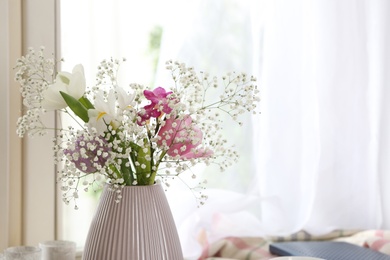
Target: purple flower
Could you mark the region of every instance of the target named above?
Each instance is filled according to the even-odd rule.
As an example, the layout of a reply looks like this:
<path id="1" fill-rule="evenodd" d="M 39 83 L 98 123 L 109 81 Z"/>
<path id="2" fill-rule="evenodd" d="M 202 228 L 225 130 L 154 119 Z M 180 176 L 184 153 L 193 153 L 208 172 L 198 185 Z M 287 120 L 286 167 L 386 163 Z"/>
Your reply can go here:
<path id="1" fill-rule="evenodd" d="M 97 171 L 99 167 L 104 167 L 105 163 L 109 159 L 111 148 L 107 145 L 108 143 L 103 136 L 90 136 L 80 135 L 77 139 L 74 145 L 69 146 L 68 149 L 64 149 L 64 154 L 67 155 L 68 159 L 75 164 L 76 168 L 85 173 L 93 173 Z"/>

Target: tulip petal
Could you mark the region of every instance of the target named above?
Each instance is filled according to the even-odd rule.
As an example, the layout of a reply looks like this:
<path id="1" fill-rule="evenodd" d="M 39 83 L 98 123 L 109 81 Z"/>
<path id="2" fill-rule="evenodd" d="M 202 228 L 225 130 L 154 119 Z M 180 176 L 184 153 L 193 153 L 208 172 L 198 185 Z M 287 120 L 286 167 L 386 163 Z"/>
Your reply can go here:
<path id="1" fill-rule="evenodd" d="M 67 90 L 67 93 L 76 99 L 80 98 L 84 95 L 86 87 L 86 81 L 85 79 L 83 66 L 79 64 L 74 67 L 71 75 Z"/>
<path id="2" fill-rule="evenodd" d="M 66 91 L 66 86 L 62 83 L 58 83 L 51 85 L 43 92 L 42 93 L 43 100 L 41 102 L 42 107 L 49 111 L 52 110 L 61 109 L 67 107 L 67 105 L 63 98 L 62 98 L 60 94 L 61 90 L 62 92 Z"/>

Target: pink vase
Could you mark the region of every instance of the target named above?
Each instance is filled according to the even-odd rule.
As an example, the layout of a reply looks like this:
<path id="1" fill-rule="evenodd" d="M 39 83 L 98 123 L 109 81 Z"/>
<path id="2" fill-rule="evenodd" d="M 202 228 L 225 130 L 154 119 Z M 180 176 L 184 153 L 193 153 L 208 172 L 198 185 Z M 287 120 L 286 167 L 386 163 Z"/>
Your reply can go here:
<path id="1" fill-rule="evenodd" d="M 84 249 L 83 260 L 174 260 L 183 260 L 181 247 L 177 231 L 165 193 L 160 184 L 146 186 L 127 186 L 123 188 L 121 192 L 122 198 L 119 203 L 114 202 L 117 198 L 117 194 L 106 186 L 101 196 L 97 211 L 91 224 Z"/>

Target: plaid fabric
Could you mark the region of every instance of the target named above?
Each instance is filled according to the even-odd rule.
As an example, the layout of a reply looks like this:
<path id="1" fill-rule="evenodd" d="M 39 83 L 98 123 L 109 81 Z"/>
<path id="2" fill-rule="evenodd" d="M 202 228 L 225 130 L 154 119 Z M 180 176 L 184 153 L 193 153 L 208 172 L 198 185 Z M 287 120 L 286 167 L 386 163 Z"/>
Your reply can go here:
<path id="1" fill-rule="evenodd" d="M 275 256 L 269 253 L 268 248 L 271 241 L 261 238 L 245 238 L 229 237 L 218 241 L 205 248 L 204 249 L 201 256 L 198 260 L 225 259 L 246 259 L 250 260 L 255 259 L 269 259 Z"/>
<path id="2" fill-rule="evenodd" d="M 366 237 L 366 239 L 361 239 L 365 242 L 363 242 L 363 246 L 370 248 L 374 250 L 382 252 L 382 253 L 390 255 L 390 230 L 374 230 L 370 231 L 367 231 L 360 234 L 362 237 Z"/>
<path id="3" fill-rule="evenodd" d="M 314 236 L 304 231 L 301 231 L 286 237 L 271 237 L 267 238 L 253 237 L 237 238 L 239 237 L 227 237 L 209 245 L 204 243 L 204 250 L 198 260 L 226 260 L 230 259 L 241 260 L 265 260 L 277 257 L 269 253 L 269 246 L 271 242 L 292 241 L 310 241 L 331 240 L 348 242 L 373 249 L 390 255 L 390 231 L 380 230 L 354 231 L 352 230 L 338 230 L 322 236 Z"/>

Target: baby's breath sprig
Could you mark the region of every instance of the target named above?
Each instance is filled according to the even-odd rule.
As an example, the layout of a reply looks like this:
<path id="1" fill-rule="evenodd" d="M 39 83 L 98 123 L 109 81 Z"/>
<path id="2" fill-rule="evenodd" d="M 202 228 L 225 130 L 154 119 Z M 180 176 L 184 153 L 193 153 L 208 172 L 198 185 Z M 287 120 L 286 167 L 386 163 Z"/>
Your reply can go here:
<path id="1" fill-rule="evenodd" d="M 210 158 L 201 158 L 202 162 L 206 164 L 217 164 L 222 172 L 234 163 L 238 161 L 239 156 L 233 146 L 228 147 L 228 142 L 220 133 L 223 128 L 223 119 L 221 113 L 226 114 L 240 125 L 243 124 L 238 121 L 241 115 L 247 112 L 259 113 L 256 110 L 260 100 L 255 78 L 244 73 L 229 73 L 220 80 L 216 77 L 212 77 L 206 72 L 197 73 L 193 68 L 189 67 L 182 63 L 173 61 L 168 61 L 165 66 L 171 73 L 175 84 L 174 93 L 182 102 L 181 107 L 176 110 L 180 111 L 185 110 L 190 114 L 194 116 L 194 123 L 199 126 L 201 130 L 204 134 L 202 143 L 206 144 L 212 148 L 214 155 Z"/>
<path id="2" fill-rule="evenodd" d="M 37 52 L 33 48 L 29 48 L 27 54 L 17 60 L 14 69 L 16 70 L 15 79 L 20 85 L 20 90 L 23 100 L 23 105 L 26 107 L 27 111 L 23 116 L 18 119 L 17 126 L 17 133 L 21 138 L 26 134 L 32 136 L 37 135 L 41 136 L 47 133 L 47 128 L 42 122 L 41 118 L 45 111 L 41 106 L 42 94 L 47 88 L 54 76 L 56 62 L 54 61 L 54 57 L 49 58 L 45 58 L 44 52 L 45 48 L 41 47 Z"/>
<path id="3" fill-rule="evenodd" d="M 207 72 L 200 72 L 199 77 L 194 69 L 178 62 L 168 61 L 166 64 L 166 68 L 171 71 L 172 77 L 175 82 L 175 94 L 182 99 L 190 113 L 198 113 L 199 117 L 203 117 L 214 109 L 220 110 L 228 115 L 236 121 L 240 115 L 246 112 L 250 112 L 257 113 L 256 109 L 259 102 L 260 102 L 259 93 L 256 83 L 256 78 L 243 73 L 232 72 L 222 77 L 222 87 L 219 92 L 223 92 L 215 98 L 215 92 L 210 91 L 210 89 L 219 89 L 220 83 L 217 77 L 210 78 Z"/>
<path id="4" fill-rule="evenodd" d="M 97 68 L 96 81 L 96 86 L 108 85 L 110 87 L 116 87 L 118 86 L 117 77 L 118 71 L 121 64 L 121 63 L 126 61 L 126 59 L 124 58 L 120 60 L 118 59 L 111 58 L 108 60 L 102 60 Z"/>

